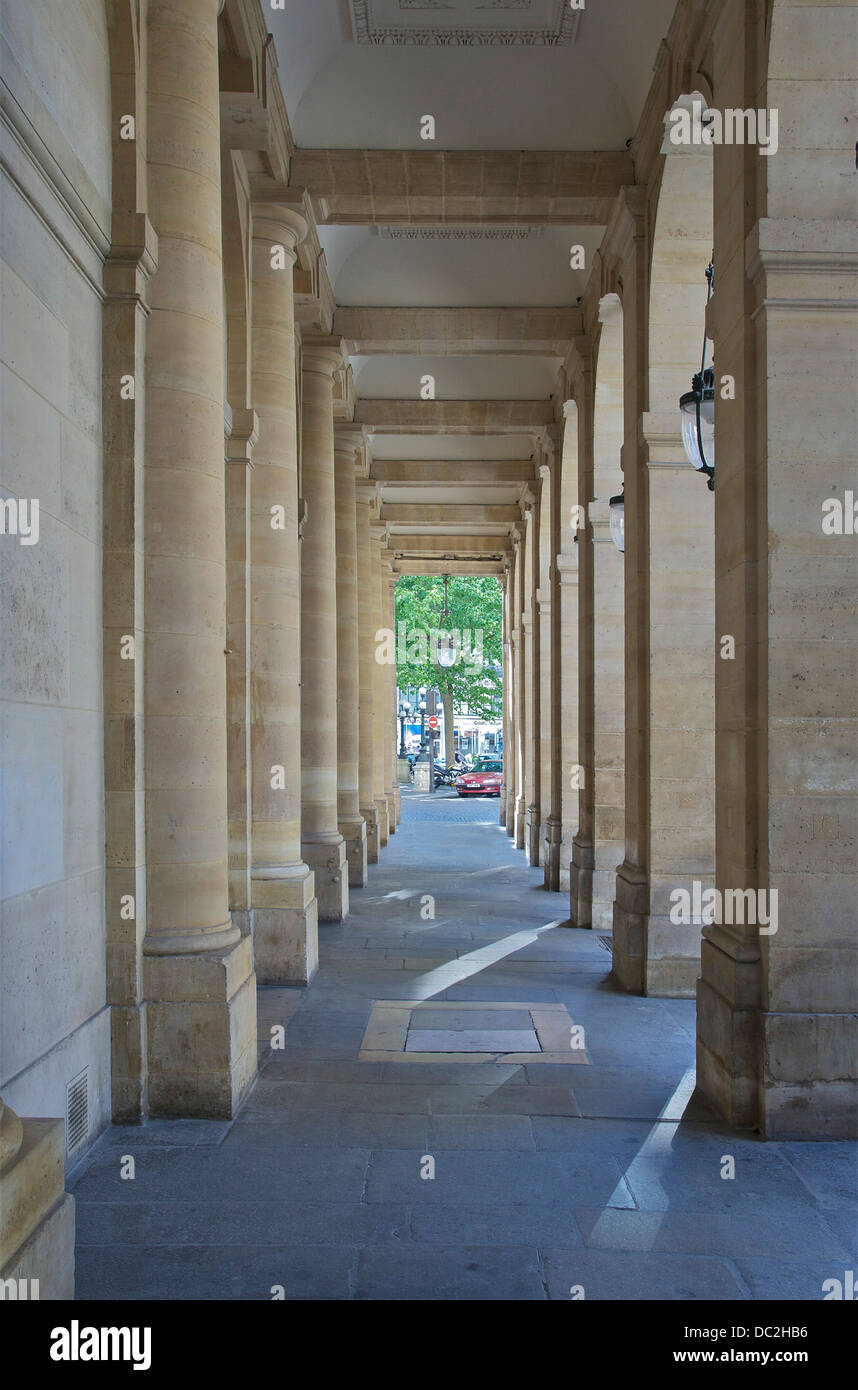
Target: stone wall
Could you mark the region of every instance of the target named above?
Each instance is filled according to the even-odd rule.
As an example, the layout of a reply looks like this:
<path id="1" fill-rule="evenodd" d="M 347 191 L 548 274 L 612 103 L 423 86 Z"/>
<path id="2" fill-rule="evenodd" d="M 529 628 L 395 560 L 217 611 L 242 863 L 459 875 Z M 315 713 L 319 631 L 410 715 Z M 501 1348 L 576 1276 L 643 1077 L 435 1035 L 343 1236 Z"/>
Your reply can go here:
<path id="1" fill-rule="evenodd" d="M 30 545 L 20 533 L 0 536 L 0 590 L 2 594 L 2 973 L 0 1081 L 7 1102 L 25 1116 L 64 1116 L 68 1081 L 88 1070 L 89 1141 L 108 1121 L 110 1110 L 110 1043 L 105 991 L 104 828 L 102 732 L 102 512 L 101 317 L 102 264 L 111 230 L 110 79 L 104 0 L 48 0 L 37 5 L 4 5 L 0 17 L 2 48 L 2 293 L 2 499 L 39 500 L 38 540 Z"/>

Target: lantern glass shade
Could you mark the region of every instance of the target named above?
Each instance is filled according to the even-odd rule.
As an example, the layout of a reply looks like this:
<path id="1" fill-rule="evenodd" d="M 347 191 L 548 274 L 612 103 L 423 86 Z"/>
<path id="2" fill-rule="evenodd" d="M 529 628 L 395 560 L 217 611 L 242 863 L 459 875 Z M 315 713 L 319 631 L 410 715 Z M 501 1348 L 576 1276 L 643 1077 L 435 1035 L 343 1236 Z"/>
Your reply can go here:
<path id="1" fill-rule="evenodd" d="M 715 464 L 714 423 L 714 368 L 709 367 L 701 374 L 694 374 L 692 391 L 685 393 L 680 399 L 682 438 L 684 448 L 689 461 L 697 471 L 706 472 L 711 480 Z"/>
<path id="2" fill-rule="evenodd" d="M 609 525 L 611 538 L 619 551 L 624 553 L 624 495 L 620 494 L 610 498 L 609 503 Z"/>
<path id="3" fill-rule="evenodd" d="M 455 636 L 448 632 L 439 632 L 436 649 L 437 661 L 443 668 L 450 668 L 455 664 L 458 653 L 458 645 Z"/>

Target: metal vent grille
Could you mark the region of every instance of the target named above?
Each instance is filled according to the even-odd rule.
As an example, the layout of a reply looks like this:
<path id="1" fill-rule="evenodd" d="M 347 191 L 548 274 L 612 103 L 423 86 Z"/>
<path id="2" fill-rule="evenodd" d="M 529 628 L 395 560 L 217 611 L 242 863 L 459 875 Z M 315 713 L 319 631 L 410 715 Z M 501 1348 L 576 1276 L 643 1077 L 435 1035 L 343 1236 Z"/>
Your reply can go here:
<path id="1" fill-rule="evenodd" d="M 599 944 L 602 948 L 612 954 L 612 935 L 608 934 L 599 934 L 597 937 Z"/>
<path id="2" fill-rule="evenodd" d="M 88 1104 L 88 1067 L 69 1082 L 67 1087 L 66 1130 L 67 1156 L 71 1155 L 86 1139 L 89 1127 Z"/>

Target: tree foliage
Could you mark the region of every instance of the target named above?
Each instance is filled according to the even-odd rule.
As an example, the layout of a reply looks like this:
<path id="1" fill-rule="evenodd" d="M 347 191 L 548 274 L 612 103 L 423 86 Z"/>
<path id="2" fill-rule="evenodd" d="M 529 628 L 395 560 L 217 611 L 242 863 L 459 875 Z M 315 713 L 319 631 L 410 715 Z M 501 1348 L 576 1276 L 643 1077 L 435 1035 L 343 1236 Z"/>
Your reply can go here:
<path id="1" fill-rule="evenodd" d="M 438 689 L 445 706 L 450 700 L 453 711 L 461 713 L 466 704 L 470 713 L 483 718 L 497 717 L 501 707 L 502 687 L 502 591 L 495 577 L 449 576 L 447 595 L 449 618 L 443 621 L 444 585 L 442 576 L 399 576 L 396 587 L 397 655 L 397 680 L 400 688 L 423 687 Z M 415 660 L 421 644 L 414 634 L 427 634 L 445 629 L 459 634 L 462 646 L 455 664 L 447 668 L 440 666 L 434 658 L 431 644 L 425 660 Z"/>

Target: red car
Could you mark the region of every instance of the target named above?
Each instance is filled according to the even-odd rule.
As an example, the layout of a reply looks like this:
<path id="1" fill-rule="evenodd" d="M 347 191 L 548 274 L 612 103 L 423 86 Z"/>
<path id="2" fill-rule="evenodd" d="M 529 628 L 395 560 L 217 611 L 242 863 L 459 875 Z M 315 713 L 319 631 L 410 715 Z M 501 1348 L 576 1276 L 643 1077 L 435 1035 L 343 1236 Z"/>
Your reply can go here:
<path id="1" fill-rule="evenodd" d="M 499 759 L 481 758 L 476 761 L 472 770 L 463 773 L 456 781 L 456 789 L 459 795 L 500 795 L 503 778 L 503 763 Z"/>

